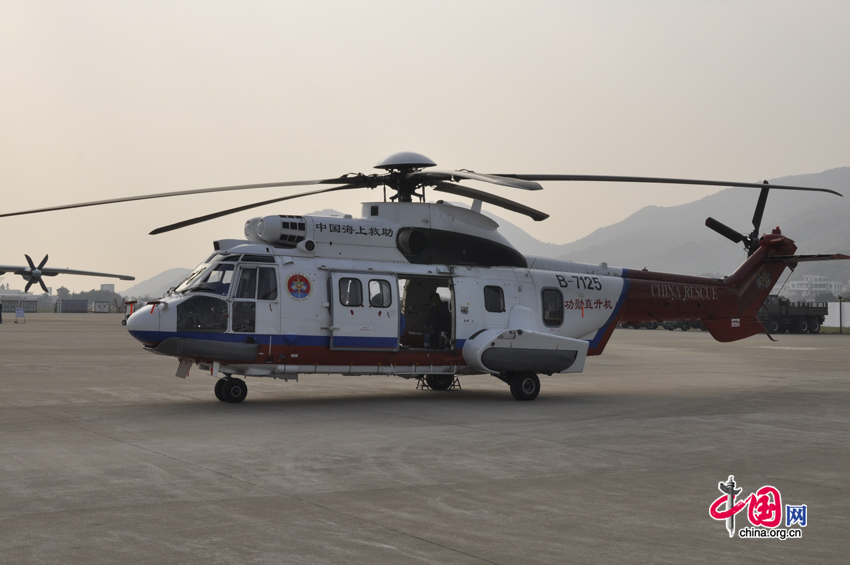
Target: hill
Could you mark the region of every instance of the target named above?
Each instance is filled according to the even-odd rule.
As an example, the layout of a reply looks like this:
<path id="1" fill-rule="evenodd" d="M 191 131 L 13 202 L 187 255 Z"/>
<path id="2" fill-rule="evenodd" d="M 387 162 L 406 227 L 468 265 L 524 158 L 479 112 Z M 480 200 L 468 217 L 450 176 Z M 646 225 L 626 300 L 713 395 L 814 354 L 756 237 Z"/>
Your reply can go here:
<path id="1" fill-rule="evenodd" d="M 141 282 L 121 292 L 122 296 L 135 298 L 146 297 L 156 298 L 162 296 L 171 288 L 175 286 L 185 278 L 192 269 L 174 268 Z"/>
<path id="2" fill-rule="evenodd" d="M 647 206 L 619 223 L 597 229 L 589 235 L 571 243 L 560 245 L 541 242 L 502 218 L 492 216 L 500 225 L 500 230 L 522 253 L 590 263 L 606 262 L 611 265 L 697 275 L 723 276 L 735 270 L 746 257 L 742 245 L 736 245 L 704 226 L 705 219 L 710 216 L 743 233 L 752 231 L 752 217 L 758 197 L 758 190 L 743 188 L 730 188 L 691 203 L 673 207 Z M 801 175 L 770 179 L 770 183 L 830 188 L 848 195 L 842 198 L 827 194 L 774 190 L 769 195 L 760 231 L 764 233 L 777 226 L 797 243 L 799 253 L 850 252 L 850 167 L 843 167 L 816 174 Z M 798 279 L 804 274 L 820 274 L 835 280 L 850 280 L 850 260 L 799 265 L 791 279 Z"/>

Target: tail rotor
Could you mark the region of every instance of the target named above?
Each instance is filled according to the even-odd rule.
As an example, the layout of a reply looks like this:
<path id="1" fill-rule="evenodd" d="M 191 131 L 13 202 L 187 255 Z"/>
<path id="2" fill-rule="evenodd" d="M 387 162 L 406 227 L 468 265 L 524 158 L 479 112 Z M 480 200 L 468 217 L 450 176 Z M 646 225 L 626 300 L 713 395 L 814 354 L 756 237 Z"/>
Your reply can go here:
<path id="1" fill-rule="evenodd" d="M 766 179 L 763 184 L 765 185 L 761 190 L 756 208 L 753 217 L 752 223 L 754 229 L 749 235 L 745 235 L 710 217 L 706 219 L 705 225 L 711 229 L 735 243 L 743 243 L 749 257 L 759 248 L 759 242 L 760 226 L 763 216 L 770 187 Z"/>

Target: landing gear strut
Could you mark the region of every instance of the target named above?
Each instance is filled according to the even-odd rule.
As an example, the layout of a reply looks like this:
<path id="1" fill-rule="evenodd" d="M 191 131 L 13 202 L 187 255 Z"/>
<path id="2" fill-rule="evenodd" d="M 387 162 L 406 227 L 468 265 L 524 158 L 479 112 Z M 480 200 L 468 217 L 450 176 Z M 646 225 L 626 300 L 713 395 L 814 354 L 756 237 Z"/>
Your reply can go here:
<path id="1" fill-rule="evenodd" d="M 215 385 L 214 391 L 217 398 L 222 401 L 233 403 L 238 403 L 243 401 L 247 395 L 247 386 L 243 380 L 231 377 L 227 377 L 218 380 Z"/>

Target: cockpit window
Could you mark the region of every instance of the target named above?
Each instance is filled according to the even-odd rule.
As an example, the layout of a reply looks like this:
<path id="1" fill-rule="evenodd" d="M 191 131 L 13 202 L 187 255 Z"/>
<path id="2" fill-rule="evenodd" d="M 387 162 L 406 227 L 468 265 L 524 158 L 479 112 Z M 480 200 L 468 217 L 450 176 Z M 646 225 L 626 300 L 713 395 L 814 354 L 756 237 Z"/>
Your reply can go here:
<path id="1" fill-rule="evenodd" d="M 176 325 L 177 331 L 196 332 L 214 332 L 218 333 L 225 332 L 227 328 L 227 302 L 221 299 L 204 296 L 194 296 L 177 304 L 177 318 Z"/>
<path id="2" fill-rule="evenodd" d="M 256 289 L 257 269 L 243 267 L 240 272 L 239 283 L 234 298 L 244 298 L 251 299 L 255 298 Z"/>
<path id="3" fill-rule="evenodd" d="M 227 296 L 233 276 L 234 265 L 229 263 L 218 263 L 197 283 L 192 285 L 188 290 L 190 292 L 204 292 Z"/>
<path id="4" fill-rule="evenodd" d="M 197 267 L 174 289 L 178 292 L 183 292 L 187 288 L 196 280 L 198 276 L 204 272 L 208 266 L 206 263 L 203 263 Z"/>

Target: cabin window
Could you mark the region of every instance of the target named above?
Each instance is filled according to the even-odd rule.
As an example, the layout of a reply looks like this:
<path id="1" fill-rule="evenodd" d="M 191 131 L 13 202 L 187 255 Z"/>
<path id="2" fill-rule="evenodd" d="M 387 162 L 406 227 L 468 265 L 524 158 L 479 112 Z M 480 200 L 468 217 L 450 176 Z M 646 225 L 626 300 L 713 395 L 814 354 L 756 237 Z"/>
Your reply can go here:
<path id="1" fill-rule="evenodd" d="M 505 306 L 504 293 L 502 288 L 498 286 L 485 286 L 484 289 L 485 309 L 489 312 L 505 312 Z"/>
<path id="2" fill-rule="evenodd" d="M 392 302 L 391 288 L 388 281 L 380 280 L 371 280 L 369 283 L 369 300 L 370 306 L 378 308 L 388 308 Z"/>
<path id="3" fill-rule="evenodd" d="M 274 268 L 263 267 L 259 269 L 258 287 L 257 298 L 260 300 L 276 300 L 278 295 L 276 271 Z"/>
<path id="4" fill-rule="evenodd" d="M 350 278 L 341 278 L 339 281 L 339 298 L 341 305 L 351 307 L 362 306 L 362 287 L 360 279 Z"/>
<path id="5" fill-rule="evenodd" d="M 194 296 L 177 304 L 177 313 L 176 330 L 184 332 L 212 332 L 219 333 L 227 330 L 227 303 L 221 299 L 205 296 Z"/>
<path id="6" fill-rule="evenodd" d="M 542 291 L 543 313 L 543 321 L 546 326 L 559 326 L 563 323 L 564 309 L 564 304 L 563 297 L 559 289 L 545 289 Z"/>

